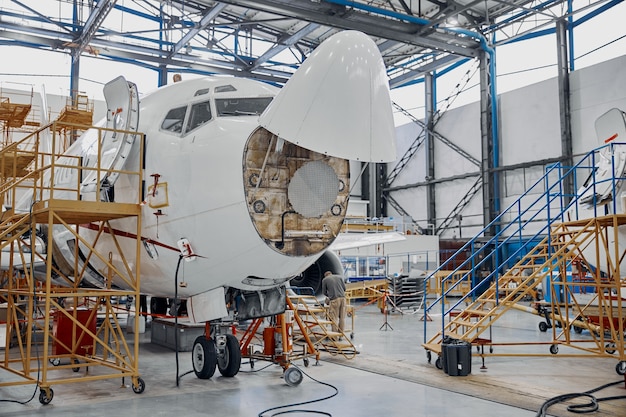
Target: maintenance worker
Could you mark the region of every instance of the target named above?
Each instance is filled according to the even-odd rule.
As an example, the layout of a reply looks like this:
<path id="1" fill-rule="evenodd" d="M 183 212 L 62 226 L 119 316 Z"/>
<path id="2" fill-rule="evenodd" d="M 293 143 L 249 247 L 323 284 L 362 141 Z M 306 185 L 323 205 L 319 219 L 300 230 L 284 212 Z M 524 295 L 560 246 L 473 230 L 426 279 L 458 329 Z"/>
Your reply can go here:
<path id="1" fill-rule="evenodd" d="M 346 287 L 342 276 L 334 274 L 330 271 L 325 271 L 322 283 L 322 293 L 327 297 L 329 306 L 329 316 L 333 323 L 332 328 L 333 331 L 344 331 L 346 308 L 345 291 Z"/>

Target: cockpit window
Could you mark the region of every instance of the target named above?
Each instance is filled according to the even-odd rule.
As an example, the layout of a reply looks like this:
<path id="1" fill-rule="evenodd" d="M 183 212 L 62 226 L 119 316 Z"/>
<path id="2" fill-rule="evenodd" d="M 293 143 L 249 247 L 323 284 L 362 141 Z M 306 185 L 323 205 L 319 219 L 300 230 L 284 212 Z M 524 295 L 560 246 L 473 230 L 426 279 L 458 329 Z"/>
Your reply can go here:
<path id="1" fill-rule="evenodd" d="M 224 85 L 215 87 L 215 93 L 230 92 L 237 91 L 235 87 L 229 84 L 228 85 Z"/>
<path id="2" fill-rule="evenodd" d="M 172 109 L 168 112 L 161 126 L 162 129 L 176 133 L 181 133 L 185 117 L 187 106 L 177 107 L 179 108 Z"/>
<path id="3" fill-rule="evenodd" d="M 194 94 L 194 96 L 198 96 L 203 95 L 209 93 L 210 89 L 211 88 L 205 88 L 203 89 L 197 90 Z"/>
<path id="4" fill-rule="evenodd" d="M 206 101 L 204 102 L 196 103 L 191 106 L 190 118 L 185 132 L 188 132 L 195 129 L 211 120 L 212 114 L 211 115 L 210 101 Z"/>
<path id="5" fill-rule="evenodd" d="M 273 98 L 271 97 L 259 97 L 257 98 L 241 98 L 219 99 L 214 100 L 216 101 L 217 116 L 237 116 L 256 115 L 260 115 L 270 103 Z"/>

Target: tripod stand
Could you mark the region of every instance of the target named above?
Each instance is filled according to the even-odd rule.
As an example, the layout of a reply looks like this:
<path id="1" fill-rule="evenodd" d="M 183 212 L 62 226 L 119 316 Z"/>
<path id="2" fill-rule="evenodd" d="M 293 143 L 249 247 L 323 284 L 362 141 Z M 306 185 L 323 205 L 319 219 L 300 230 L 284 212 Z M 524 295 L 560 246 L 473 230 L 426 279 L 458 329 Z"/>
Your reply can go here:
<path id="1" fill-rule="evenodd" d="M 384 290 L 381 295 L 382 301 L 382 305 L 381 310 L 384 315 L 384 322 L 378 330 L 394 330 L 392 326 L 388 323 L 388 314 L 387 303 L 391 304 L 397 311 L 397 307 L 393 301 L 389 298 L 390 296 L 388 291 Z"/>

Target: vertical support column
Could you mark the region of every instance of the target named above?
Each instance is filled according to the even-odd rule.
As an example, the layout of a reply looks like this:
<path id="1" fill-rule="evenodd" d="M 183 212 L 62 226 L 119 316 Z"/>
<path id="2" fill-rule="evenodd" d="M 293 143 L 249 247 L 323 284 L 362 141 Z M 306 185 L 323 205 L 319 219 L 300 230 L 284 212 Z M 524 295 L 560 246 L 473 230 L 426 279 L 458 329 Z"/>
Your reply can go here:
<path id="1" fill-rule="evenodd" d="M 160 66 L 159 64 L 158 77 L 158 86 L 160 87 L 168 84 L 167 79 L 168 73 L 167 66 L 163 64 L 161 64 Z"/>
<path id="2" fill-rule="evenodd" d="M 77 94 L 79 90 L 79 83 L 80 55 L 76 56 L 78 50 L 72 50 L 72 61 L 70 71 L 70 92 L 71 102 L 74 103 L 76 102 Z"/>
<path id="3" fill-rule="evenodd" d="M 77 48 L 73 48 L 71 54 L 70 79 L 70 96 L 73 104 L 75 102 L 77 93 L 79 88 L 79 79 L 80 57 L 80 50 Z M 78 38 L 79 34 L 79 29 L 81 26 L 81 24 L 78 13 L 78 4 L 77 0 L 74 0 L 73 5 L 73 13 L 74 39 Z"/>
<path id="4" fill-rule="evenodd" d="M 494 170 L 499 164 L 498 146 L 494 137 L 494 129 L 498 129 L 494 124 L 494 113 L 498 110 L 493 106 L 497 99 L 493 96 L 495 89 L 492 85 L 495 80 L 495 63 L 491 62 L 495 58 L 483 50 L 480 55 L 480 94 L 481 128 L 481 167 L 483 186 L 483 221 L 485 226 L 492 222 L 498 214 L 500 201 L 499 200 L 499 189 L 498 172 Z M 486 235 L 494 236 L 497 232 L 497 227 L 494 226 L 485 231 Z"/>
<path id="5" fill-rule="evenodd" d="M 368 212 L 368 217 L 381 217 L 386 216 L 386 202 L 382 197 L 383 187 L 386 177 L 386 164 L 370 162 L 368 166 L 367 171 L 364 175 L 362 180 L 367 189 L 363 190 L 369 201 Z"/>
<path id="6" fill-rule="evenodd" d="M 573 164 L 573 150 L 571 126 L 570 96 L 569 75 L 568 44 L 567 38 L 568 24 L 567 20 L 559 19 L 556 24 L 557 54 L 558 80 L 559 109 L 560 123 L 561 147 L 563 162 L 566 172 Z M 568 175 L 564 180 L 563 188 L 563 192 L 567 197 L 564 203 L 567 204 L 574 193 L 574 183 L 572 175 Z"/>
<path id="7" fill-rule="evenodd" d="M 433 181 L 435 177 L 435 159 L 434 138 L 431 132 L 434 130 L 434 117 L 436 109 L 436 99 L 435 90 L 436 88 L 435 77 L 431 72 L 424 75 L 425 87 L 425 116 L 427 129 L 424 132 L 426 152 L 426 173 L 427 189 L 426 193 L 427 215 L 428 223 L 434 226 L 432 230 L 436 230 L 436 194 L 435 185 Z"/>

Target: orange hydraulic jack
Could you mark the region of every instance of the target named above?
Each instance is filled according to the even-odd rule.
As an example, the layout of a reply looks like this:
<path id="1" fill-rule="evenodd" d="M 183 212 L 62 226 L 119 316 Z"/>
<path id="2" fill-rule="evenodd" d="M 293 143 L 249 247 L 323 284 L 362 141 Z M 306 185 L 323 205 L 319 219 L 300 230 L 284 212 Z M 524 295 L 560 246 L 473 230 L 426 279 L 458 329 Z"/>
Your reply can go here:
<path id="1" fill-rule="evenodd" d="M 262 350 L 252 342 L 259 339 L 257 335 L 259 328 L 265 319 L 261 318 L 254 319 L 245 332 L 240 342 L 240 346 L 242 358 L 249 358 L 251 368 L 254 368 L 254 360 L 266 360 L 279 365 L 283 368 L 285 382 L 289 385 L 298 385 L 303 379 L 301 371 L 296 367 L 290 367 L 294 360 L 302 359 L 305 367 L 309 366 L 309 357 L 314 356 L 318 362 L 320 355 L 307 334 L 305 325 L 297 314 L 291 301 L 287 298 L 287 308 L 284 313 L 269 317 L 270 325 L 263 329 L 263 345 Z M 305 342 L 300 353 L 294 353 L 293 339 L 294 321 L 304 336 Z"/>

